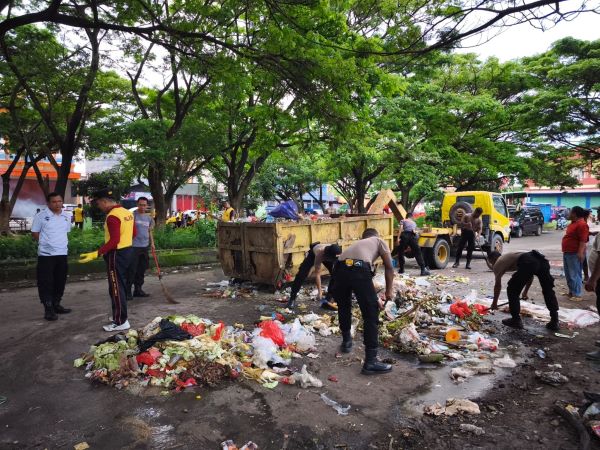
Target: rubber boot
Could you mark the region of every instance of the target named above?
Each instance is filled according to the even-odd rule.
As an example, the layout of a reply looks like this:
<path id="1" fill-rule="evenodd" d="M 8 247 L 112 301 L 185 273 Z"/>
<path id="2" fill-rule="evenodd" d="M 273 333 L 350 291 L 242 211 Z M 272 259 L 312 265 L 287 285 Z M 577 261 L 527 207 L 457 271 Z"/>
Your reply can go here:
<path id="1" fill-rule="evenodd" d="M 61 303 L 54 303 L 53 308 L 55 313 L 58 314 L 67 314 L 71 312 L 72 311 L 70 308 L 66 308 L 61 305 L 59 304 Z"/>
<path id="2" fill-rule="evenodd" d="M 296 299 L 294 298 L 290 298 L 286 306 L 286 308 L 293 310 L 295 309 L 297 305 L 296 303 Z"/>
<path id="3" fill-rule="evenodd" d="M 350 353 L 352 349 L 353 343 L 353 341 L 350 332 L 346 332 L 348 333 L 342 333 L 343 339 L 342 343 L 340 347 L 340 351 L 343 353 Z"/>
<path id="4" fill-rule="evenodd" d="M 429 268 L 427 266 L 423 266 L 422 268 L 421 266 L 421 271 L 420 275 L 423 276 L 429 276 L 430 274 Z"/>
<path id="5" fill-rule="evenodd" d="M 44 307 L 45 311 L 44 318 L 49 321 L 54 321 L 58 319 L 58 317 L 55 312 L 54 309 L 53 304 L 50 302 L 46 302 L 45 304 L 44 302 Z"/>
<path id="6" fill-rule="evenodd" d="M 520 317 L 512 317 L 502 320 L 502 323 L 507 326 L 518 329 L 524 329 L 522 321 Z"/>
<path id="7" fill-rule="evenodd" d="M 366 358 L 361 373 L 365 375 L 375 375 L 387 373 L 391 372 L 392 368 L 390 364 L 383 363 L 377 360 L 377 348 L 373 349 L 366 349 L 365 352 Z"/>
<path id="8" fill-rule="evenodd" d="M 550 313 L 551 321 L 546 324 L 546 328 L 552 331 L 559 331 L 560 327 L 559 326 L 558 312 L 556 311 L 551 311 Z"/>
<path id="9" fill-rule="evenodd" d="M 471 265 L 470 267 L 471 259 L 467 259 L 465 268 L 469 270 L 471 270 Z"/>

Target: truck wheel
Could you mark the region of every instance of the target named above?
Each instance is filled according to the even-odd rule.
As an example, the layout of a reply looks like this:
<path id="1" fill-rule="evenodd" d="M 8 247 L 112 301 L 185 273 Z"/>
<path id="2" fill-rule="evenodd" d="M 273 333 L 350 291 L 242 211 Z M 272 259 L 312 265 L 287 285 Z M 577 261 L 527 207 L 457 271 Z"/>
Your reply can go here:
<path id="1" fill-rule="evenodd" d="M 473 209 L 472 205 L 468 203 L 463 201 L 456 202 L 450 209 L 449 216 L 452 224 L 461 224 L 464 215 L 472 213 Z"/>
<path id="2" fill-rule="evenodd" d="M 503 241 L 502 236 L 498 234 L 494 234 L 490 243 L 490 250 L 493 251 L 497 251 L 502 254 L 503 248 Z"/>
<path id="3" fill-rule="evenodd" d="M 430 268 L 435 269 L 444 269 L 447 265 L 449 261 L 450 257 L 450 246 L 448 242 L 444 239 L 437 239 L 433 247 L 425 249 L 425 254 L 426 262 Z"/>
<path id="4" fill-rule="evenodd" d="M 536 229 L 535 235 L 537 236 L 541 236 L 542 232 L 542 225 L 538 225 Z"/>

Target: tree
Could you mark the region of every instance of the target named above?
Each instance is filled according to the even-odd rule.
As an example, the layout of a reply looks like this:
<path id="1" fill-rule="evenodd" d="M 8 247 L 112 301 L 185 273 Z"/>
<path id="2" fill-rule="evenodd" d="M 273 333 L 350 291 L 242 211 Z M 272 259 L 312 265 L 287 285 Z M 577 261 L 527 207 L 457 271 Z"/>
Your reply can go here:
<path id="1" fill-rule="evenodd" d="M 583 160 L 592 162 L 600 160 L 600 73 L 600 40 L 592 41 L 583 41 L 572 38 L 565 38 L 554 43 L 551 49 L 539 55 L 524 59 L 523 63 L 532 83 L 532 89 L 525 94 L 522 109 L 523 120 L 536 125 L 535 129 L 526 137 L 531 140 L 544 141 L 551 146 L 548 150 L 549 159 L 557 160 L 564 164 L 574 160 L 576 155 L 584 156 Z"/>
<path id="2" fill-rule="evenodd" d="M 109 170 L 90 174 L 86 179 L 79 180 L 74 183 L 74 186 L 77 191 L 78 195 L 89 198 L 95 192 L 108 187 L 112 190 L 114 197 L 118 199 L 123 197 L 128 192 L 133 180 L 132 175 L 118 166 Z M 94 220 L 99 221 L 103 217 L 103 213 L 96 207 L 92 207 L 90 214 Z"/>

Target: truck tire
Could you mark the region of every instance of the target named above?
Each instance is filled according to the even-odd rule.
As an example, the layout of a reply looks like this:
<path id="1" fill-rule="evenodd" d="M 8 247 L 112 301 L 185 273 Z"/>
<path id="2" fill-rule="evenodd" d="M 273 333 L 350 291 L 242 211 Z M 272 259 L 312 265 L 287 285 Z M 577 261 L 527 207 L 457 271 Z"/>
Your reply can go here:
<path id="1" fill-rule="evenodd" d="M 450 209 L 449 214 L 450 219 L 452 224 L 460 224 L 464 215 L 472 213 L 473 209 L 472 205 L 468 203 L 463 201 L 459 201 L 454 204 Z"/>
<path id="2" fill-rule="evenodd" d="M 450 246 L 447 240 L 442 238 L 438 238 L 433 246 L 434 247 L 423 249 L 426 263 L 432 269 L 444 269 L 447 265 L 450 259 Z"/>
<path id="3" fill-rule="evenodd" d="M 493 236 L 490 243 L 490 251 L 497 251 L 502 254 L 503 248 L 503 243 L 504 245 L 503 239 L 501 235 L 496 233 Z"/>

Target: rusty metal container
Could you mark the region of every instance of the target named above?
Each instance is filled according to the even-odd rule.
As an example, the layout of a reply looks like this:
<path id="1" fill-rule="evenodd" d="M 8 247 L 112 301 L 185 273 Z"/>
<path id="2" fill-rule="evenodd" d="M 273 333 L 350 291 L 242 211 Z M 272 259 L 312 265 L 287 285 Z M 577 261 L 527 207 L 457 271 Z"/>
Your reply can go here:
<path id="1" fill-rule="evenodd" d="M 360 238 L 366 228 L 376 228 L 381 237 L 392 249 L 394 219 L 392 215 L 381 215 L 369 214 L 346 217 L 327 218 L 317 221 L 312 221 L 261 223 L 239 223 L 219 222 L 217 230 L 217 240 L 219 260 L 226 276 L 280 287 L 281 283 L 292 278 L 296 273 L 311 243 L 318 242 L 325 244 L 337 243 L 345 249 Z"/>

